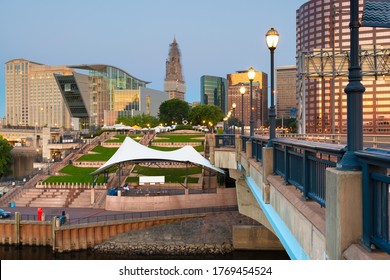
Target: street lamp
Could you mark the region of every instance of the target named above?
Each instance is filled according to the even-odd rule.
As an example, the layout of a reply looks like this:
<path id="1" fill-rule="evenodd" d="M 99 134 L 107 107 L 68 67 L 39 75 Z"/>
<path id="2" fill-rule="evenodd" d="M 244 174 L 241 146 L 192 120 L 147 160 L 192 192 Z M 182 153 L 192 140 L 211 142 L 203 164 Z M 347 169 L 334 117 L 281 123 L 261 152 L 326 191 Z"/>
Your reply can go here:
<path id="1" fill-rule="evenodd" d="M 344 90 L 347 95 L 347 150 L 344 154 L 341 160 L 336 166 L 336 170 L 351 171 L 361 170 L 361 166 L 354 151 L 363 150 L 363 129 L 362 125 L 363 121 L 363 95 L 365 91 L 365 86 L 361 83 L 362 77 L 359 54 L 359 30 L 360 26 L 359 17 L 359 1 L 351 1 L 350 10 L 350 55 L 349 80 L 348 84 Z"/>
<path id="2" fill-rule="evenodd" d="M 253 67 L 251 66 L 248 71 L 248 78 L 250 82 L 250 137 L 252 137 L 254 135 L 253 114 L 252 95 L 252 87 L 253 81 L 255 77 L 256 73 Z"/>
<path id="3" fill-rule="evenodd" d="M 234 129 L 234 135 L 235 133 L 235 129 L 236 131 L 235 124 L 235 113 L 236 103 L 234 103 L 232 104 L 233 118 L 233 123 L 232 121 Z"/>
<path id="4" fill-rule="evenodd" d="M 269 112 L 270 126 L 269 139 L 268 146 L 271 147 L 272 145 L 272 141 L 275 137 L 275 121 L 276 113 L 275 115 L 274 94 L 275 94 L 274 89 L 274 51 L 276 48 L 278 43 L 279 37 L 279 33 L 272 27 L 266 34 L 266 42 L 268 47 L 270 51 L 271 59 L 271 104 Z"/>
<path id="5" fill-rule="evenodd" d="M 241 99 L 241 135 L 244 135 L 244 103 L 243 105 L 244 101 L 244 97 L 243 99 L 245 92 L 246 91 L 244 86 L 242 86 L 240 87 Z"/>

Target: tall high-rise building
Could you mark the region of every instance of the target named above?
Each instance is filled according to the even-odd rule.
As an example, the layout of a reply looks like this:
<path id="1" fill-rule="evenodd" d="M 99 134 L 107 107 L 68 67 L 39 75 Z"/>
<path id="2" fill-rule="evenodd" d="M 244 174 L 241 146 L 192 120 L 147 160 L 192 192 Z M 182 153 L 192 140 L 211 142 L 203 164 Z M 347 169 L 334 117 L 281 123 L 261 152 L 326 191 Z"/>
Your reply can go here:
<path id="1" fill-rule="evenodd" d="M 71 124 L 71 119 L 53 74 L 71 75 L 74 70 L 65 66 L 50 66 L 22 59 L 14 59 L 5 63 L 6 102 L 6 124 L 14 126 L 63 127 L 70 128 Z"/>
<path id="2" fill-rule="evenodd" d="M 170 43 L 169 57 L 166 61 L 166 75 L 164 85 L 164 91 L 168 93 L 169 99 L 177 98 L 178 99 L 184 100 L 184 96 L 186 89 L 186 87 L 183 76 L 181 62 L 181 54 L 179 48 L 175 38 L 171 44 Z"/>
<path id="3" fill-rule="evenodd" d="M 286 66 L 276 67 L 276 118 L 295 118 L 296 115 L 297 103 L 296 78 L 297 70 L 295 65 L 293 66 Z"/>
<path id="4" fill-rule="evenodd" d="M 248 78 L 247 71 L 238 71 L 235 73 L 227 75 L 228 85 L 228 109 L 232 108 L 232 104 L 235 103 L 236 107 L 234 110 L 234 117 L 238 119 L 241 123 L 243 121 L 245 126 L 250 125 L 250 84 Z M 268 95 L 267 91 L 268 87 L 268 77 L 266 73 L 262 72 L 256 72 L 255 78 L 252 84 L 252 105 L 253 115 L 252 113 L 255 128 L 266 125 L 268 121 Z M 242 97 L 239 89 L 242 85 L 247 89 L 244 95 Z M 244 108 L 242 112 L 242 103 Z"/>
<path id="5" fill-rule="evenodd" d="M 299 7 L 296 13 L 296 43 L 298 74 L 298 88 L 300 108 L 304 112 L 301 123 L 307 133 L 347 133 L 347 97 L 344 90 L 348 83 L 348 54 L 350 47 L 350 0 L 311 0 Z M 375 69 L 370 73 L 363 68 L 370 63 L 365 63 L 362 68 L 363 79 L 362 83 L 366 89 L 363 95 L 363 133 L 390 133 L 390 81 L 382 75 L 372 75 L 377 70 Z M 381 67 L 381 60 L 384 53 L 389 51 L 390 45 L 390 30 L 385 28 L 360 27 L 359 32 L 359 40 L 361 61 L 372 61 L 373 67 Z M 359 0 L 360 19 L 362 17 L 364 0 Z"/>
<path id="6" fill-rule="evenodd" d="M 201 77 L 201 104 L 207 104 L 214 105 L 220 108 L 225 115 L 227 112 L 227 81 L 225 78 L 213 76 L 205 75 Z"/>

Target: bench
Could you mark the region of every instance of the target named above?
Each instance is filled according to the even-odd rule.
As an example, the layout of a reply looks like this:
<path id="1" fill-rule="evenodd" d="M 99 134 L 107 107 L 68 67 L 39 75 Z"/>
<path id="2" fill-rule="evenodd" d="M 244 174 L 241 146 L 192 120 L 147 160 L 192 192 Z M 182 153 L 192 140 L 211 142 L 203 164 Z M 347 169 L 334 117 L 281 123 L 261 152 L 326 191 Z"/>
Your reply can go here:
<path id="1" fill-rule="evenodd" d="M 140 185 L 149 184 L 153 185 L 157 183 L 162 184 L 166 183 L 165 182 L 165 176 L 140 176 L 139 179 L 139 183 Z"/>

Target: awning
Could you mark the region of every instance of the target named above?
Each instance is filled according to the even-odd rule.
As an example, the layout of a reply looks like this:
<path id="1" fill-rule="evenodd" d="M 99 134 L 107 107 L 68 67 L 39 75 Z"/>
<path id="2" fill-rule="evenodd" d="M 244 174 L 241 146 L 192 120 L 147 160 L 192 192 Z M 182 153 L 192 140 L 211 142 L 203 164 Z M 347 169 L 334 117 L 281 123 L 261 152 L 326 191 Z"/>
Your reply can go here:
<path id="1" fill-rule="evenodd" d="M 92 175 L 96 175 L 117 164 L 127 162 L 137 163 L 146 162 L 159 162 L 163 161 L 186 162 L 201 166 L 224 174 L 223 170 L 213 165 L 191 146 L 185 146 L 174 151 L 160 151 L 149 148 L 137 142 L 129 137 L 126 137 L 124 141 L 117 151 L 108 161 L 95 171 L 90 174 Z"/>

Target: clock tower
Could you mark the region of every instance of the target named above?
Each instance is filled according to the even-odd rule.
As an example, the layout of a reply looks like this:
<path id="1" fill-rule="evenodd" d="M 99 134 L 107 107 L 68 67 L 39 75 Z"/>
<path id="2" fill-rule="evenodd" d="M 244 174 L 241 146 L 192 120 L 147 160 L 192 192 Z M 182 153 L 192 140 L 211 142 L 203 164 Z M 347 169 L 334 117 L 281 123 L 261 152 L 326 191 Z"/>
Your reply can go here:
<path id="1" fill-rule="evenodd" d="M 181 56 L 179 48 L 175 38 L 174 38 L 172 43 L 170 44 L 169 57 L 166 61 L 166 75 L 164 85 L 164 91 L 168 93 L 170 99 L 176 98 L 179 99 L 184 100 L 184 95 L 186 90 L 186 86 L 183 77 L 181 63 Z"/>

